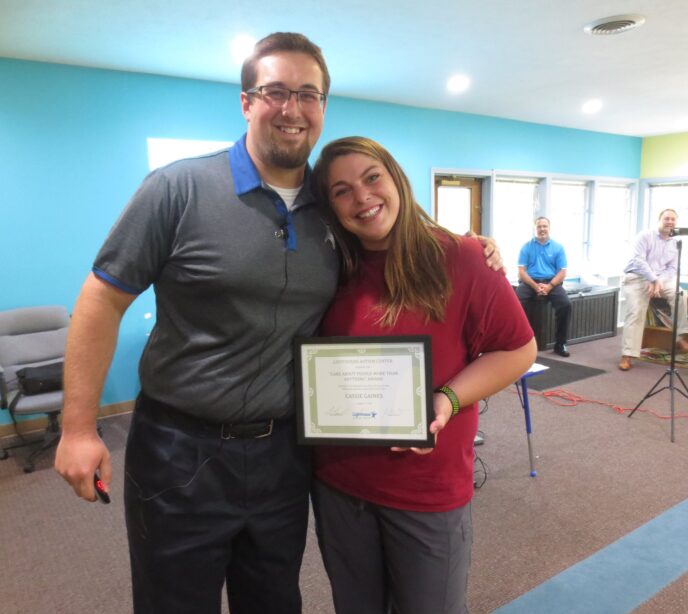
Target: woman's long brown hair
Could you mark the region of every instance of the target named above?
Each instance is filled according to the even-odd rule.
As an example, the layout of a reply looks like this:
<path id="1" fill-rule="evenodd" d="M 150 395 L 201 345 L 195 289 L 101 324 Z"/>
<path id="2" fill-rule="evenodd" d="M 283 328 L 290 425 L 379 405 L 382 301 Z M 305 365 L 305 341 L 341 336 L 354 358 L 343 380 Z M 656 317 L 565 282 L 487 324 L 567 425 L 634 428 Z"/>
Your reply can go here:
<path id="1" fill-rule="evenodd" d="M 329 173 L 331 165 L 336 158 L 351 154 L 362 154 L 382 163 L 392 178 L 398 192 L 400 201 L 399 214 L 390 234 L 390 243 L 385 266 L 385 287 L 381 307 L 383 312 L 379 321 L 385 326 L 393 326 L 402 310 L 416 310 L 436 321 L 443 321 L 446 304 L 452 290 L 451 281 L 447 272 L 444 250 L 440 237 L 444 234 L 449 241 L 459 241 L 458 237 L 435 223 L 415 201 L 410 183 L 405 173 L 388 151 L 378 143 L 368 138 L 354 136 L 335 140 L 324 147 L 314 167 L 312 177 L 313 187 L 318 204 L 325 213 L 341 251 L 343 272 L 346 279 L 353 279 L 358 273 L 362 248 L 359 239 L 340 224 L 331 207 L 329 196 Z"/>

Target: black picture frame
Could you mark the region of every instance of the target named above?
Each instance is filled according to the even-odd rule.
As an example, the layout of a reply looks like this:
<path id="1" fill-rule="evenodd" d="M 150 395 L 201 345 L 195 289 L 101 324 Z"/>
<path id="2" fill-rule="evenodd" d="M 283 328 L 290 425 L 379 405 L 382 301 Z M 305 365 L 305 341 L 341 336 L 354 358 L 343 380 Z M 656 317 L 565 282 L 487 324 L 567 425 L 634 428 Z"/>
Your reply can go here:
<path id="1" fill-rule="evenodd" d="M 340 445 L 432 448 L 435 444 L 435 439 L 429 428 L 435 417 L 433 403 L 431 338 L 427 335 L 405 336 L 298 337 L 294 340 L 295 390 L 298 443 L 304 445 Z"/>

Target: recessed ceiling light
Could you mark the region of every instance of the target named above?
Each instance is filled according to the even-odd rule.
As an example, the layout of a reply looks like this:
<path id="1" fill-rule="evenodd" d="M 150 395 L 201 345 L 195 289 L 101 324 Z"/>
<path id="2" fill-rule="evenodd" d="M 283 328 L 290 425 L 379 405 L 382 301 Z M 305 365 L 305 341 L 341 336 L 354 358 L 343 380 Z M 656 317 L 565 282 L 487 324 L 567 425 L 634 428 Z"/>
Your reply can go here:
<path id="1" fill-rule="evenodd" d="M 447 89 L 452 93 L 461 93 L 465 91 L 469 88 L 471 84 L 471 80 L 468 76 L 464 75 L 457 74 L 449 78 L 447 82 Z"/>
<path id="2" fill-rule="evenodd" d="M 643 16 L 635 14 L 629 14 L 604 18 L 591 22 L 584 26 L 584 32 L 591 35 L 609 35 L 618 34 L 629 31 L 642 25 L 646 22 Z"/>
<path id="3" fill-rule="evenodd" d="M 593 114 L 598 112 L 603 108 L 603 102 L 599 99 L 590 99 L 583 104 L 581 108 L 581 112 L 588 114 Z"/>
<path id="4" fill-rule="evenodd" d="M 248 34 L 239 34 L 230 42 L 230 51 L 233 62 L 238 65 L 242 65 L 244 61 L 253 51 L 256 41 L 254 37 Z"/>

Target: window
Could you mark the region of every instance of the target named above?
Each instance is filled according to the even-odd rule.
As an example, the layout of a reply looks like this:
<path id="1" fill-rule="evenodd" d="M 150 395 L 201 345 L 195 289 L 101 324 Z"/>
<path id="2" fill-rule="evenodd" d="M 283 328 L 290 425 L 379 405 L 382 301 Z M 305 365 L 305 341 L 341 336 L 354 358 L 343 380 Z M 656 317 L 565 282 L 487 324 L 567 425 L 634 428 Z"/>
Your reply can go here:
<path id="1" fill-rule="evenodd" d="M 493 202 L 492 234 L 500 248 L 503 260 L 506 266 L 509 279 L 514 280 L 518 279 L 518 256 L 521 248 L 533 235 L 533 224 L 538 208 L 539 196 L 539 183 L 537 179 L 525 178 L 505 178 L 496 180 Z"/>
<path id="2" fill-rule="evenodd" d="M 567 259 L 567 277 L 581 277 L 584 272 L 587 255 L 587 246 L 588 242 L 585 223 L 588 198 L 587 182 L 575 181 L 563 181 L 557 180 L 552 182 L 550 197 L 551 202 L 548 217 L 551 222 L 551 237 L 564 246 Z"/>
<path id="3" fill-rule="evenodd" d="M 464 234 L 470 229 L 471 207 L 470 192 L 468 189 L 457 186 L 440 185 L 437 189 L 437 222 L 454 233 L 460 235 Z"/>
<path id="4" fill-rule="evenodd" d="M 655 226 L 659 217 L 659 213 L 663 210 L 668 208 L 673 209 L 678 213 L 678 227 L 688 227 L 688 183 L 667 183 L 665 184 L 651 184 L 649 187 L 650 209 L 649 220 L 649 227 Z"/>
<path id="5" fill-rule="evenodd" d="M 148 148 L 149 170 L 153 170 L 166 165 L 177 160 L 214 152 L 232 145 L 233 143 L 229 141 L 192 140 L 186 139 L 151 138 L 147 139 Z"/>
<path id="6" fill-rule="evenodd" d="M 634 232 L 634 227 L 632 223 L 632 187 L 626 184 L 602 184 L 597 185 L 591 224 L 590 260 L 592 273 L 606 277 L 621 275 L 624 268 L 630 257 Z"/>
<path id="7" fill-rule="evenodd" d="M 435 174 L 434 178 L 435 190 L 435 219 L 442 226 L 459 235 L 464 235 L 469 229 L 480 235 L 482 214 L 481 206 L 482 198 L 482 186 L 483 178 L 455 175 Z"/>
<path id="8" fill-rule="evenodd" d="M 688 228 L 688 182 L 682 182 L 678 183 L 649 184 L 649 214 L 647 227 L 650 228 L 657 226 L 659 215 L 664 209 L 674 209 L 678 215 L 677 226 L 680 228 Z M 688 271 L 688 237 L 684 237 L 682 241 L 681 274 L 681 278 L 685 281 Z"/>
<path id="9" fill-rule="evenodd" d="M 487 225 L 484 229 L 498 244 L 510 281 L 518 279 L 518 256 L 523 245 L 533 237 L 533 221 L 543 215 L 551 220 L 551 237 L 564 246 L 567 257 L 567 277 L 570 281 L 579 280 L 585 285 L 618 285 L 631 250 L 637 226 L 637 203 L 638 183 L 633 179 L 522 173 L 518 171 L 493 171 L 489 177 L 487 171 L 462 171 L 458 169 L 443 169 L 432 174 L 435 179 L 436 211 L 442 224 L 451 227 L 452 221 L 442 216 L 438 186 L 465 186 L 468 176 L 481 176 Z M 648 186 L 647 194 L 653 194 L 653 218 L 663 208 L 674 207 L 688 229 L 688 181 L 684 181 L 670 193 L 665 186 Z M 461 228 L 465 227 L 468 216 L 469 203 L 457 197 L 455 204 L 451 206 Z M 471 208 L 474 219 L 478 210 L 474 204 Z M 685 268 L 688 275 L 688 263 Z"/>

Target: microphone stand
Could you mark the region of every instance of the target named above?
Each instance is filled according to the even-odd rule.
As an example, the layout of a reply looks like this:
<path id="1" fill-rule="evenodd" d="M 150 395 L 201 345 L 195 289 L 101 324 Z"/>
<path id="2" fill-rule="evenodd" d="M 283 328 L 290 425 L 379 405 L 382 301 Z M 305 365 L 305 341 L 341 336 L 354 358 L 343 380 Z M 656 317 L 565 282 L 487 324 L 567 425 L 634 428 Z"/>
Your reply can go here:
<path id="1" fill-rule="evenodd" d="M 676 368 L 676 347 L 678 324 L 678 307 L 680 296 L 682 292 L 680 288 L 680 280 L 682 245 L 682 240 L 677 238 L 678 259 L 672 322 L 671 353 L 670 366 L 666 371 L 638 403 L 628 416 L 629 419 L 645 400 L 666 389 L 670 389 L 671 431 L 670 442 L 675 442 L 675 392 L 681 393 L 688 400 L 688 388 L 686 384 Z M 666 376 L 670 382 L 662 388 L 658 388 Z M 681 384 L 683 389 L 676 386 L 675 382 L 676 378 Z M 683 234 L 682 230 L 677 229 L 679 232 L 673 231 L 671 236 L 674 236 L 674 232 Z"/>

